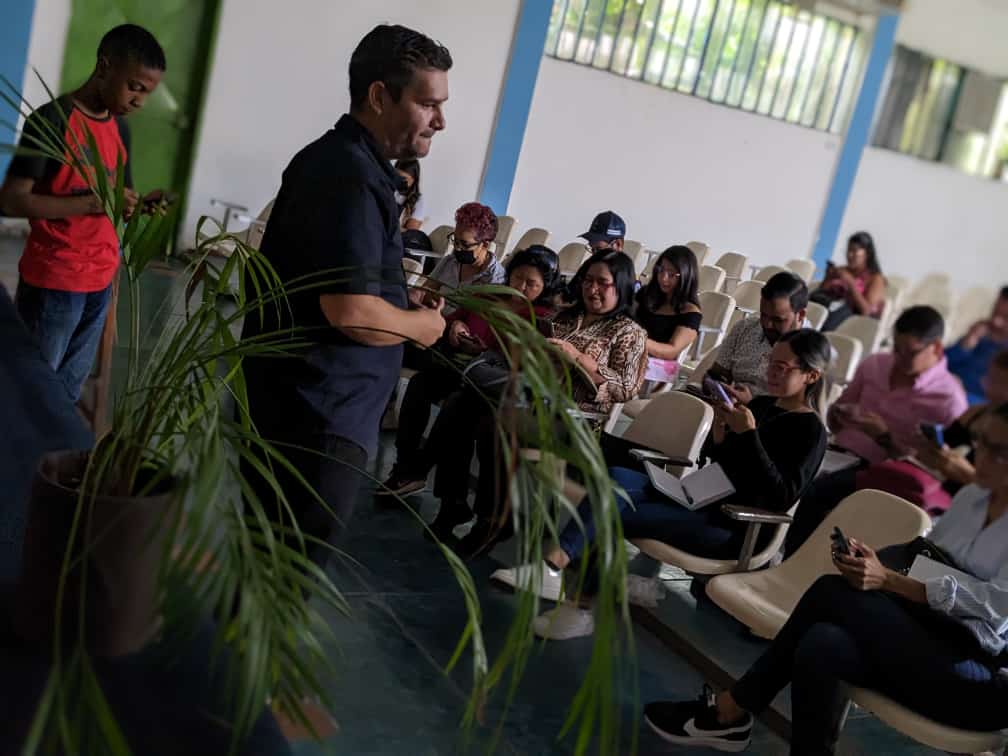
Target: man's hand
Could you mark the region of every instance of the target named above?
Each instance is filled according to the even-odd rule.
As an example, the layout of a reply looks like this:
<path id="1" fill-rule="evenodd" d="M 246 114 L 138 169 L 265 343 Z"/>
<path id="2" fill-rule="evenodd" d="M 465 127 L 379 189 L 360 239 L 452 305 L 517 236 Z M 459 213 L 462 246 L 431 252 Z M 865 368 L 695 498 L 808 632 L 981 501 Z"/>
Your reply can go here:
<path id="1" fill-rule="evenodd" d="M 132 217 L 140 200 L 140 195 L 132 189 L 126 187 L 124 190 L 124 198 L 123 217 L 128 220 Z"/>
<path id="2" fill-rule="evenodd" d="M 423 288 L 419 287 L 415 287 L 408 290 L 408 299 L 411 305 L 416 308 L 423 307 L 433 307 L 440 298 Z"/>
<path id="3" fill-rule="evenodd" d="M 737 404 L 747 405 L 753 400 L 753 394 L 751 388 L 744 384 L 724 384 L 726 391 L 729 395 Z"/>
<path id="4" fill-rule="evenodd" d="M 875 552 L 867 545 L 854 539 L 849 539 L 852 555 L 846 555 L 834 552 L 833 557 L 834 563 L 841 574 L 854 588 L 863 591 L 870 591 L 882 589 L 887 581 L 889 570 L 881 564 Z"/>
<path id="5" fill-rule="evenodd" d="M 930 441 L 925 441 L 916 449 L 916 457 L 926 466 L 938 472 L 946 478 L 965 485 L 972 483 L 975 479 L 976 471 L 973 465 L 963 456 L 951 450 L 948 446 L 938 447 Z"/>
<path id="6" fill-rule="evenodd" d="M 885 420 L 881 416 L 874 412 L 866 412 L 857 415 L 850 420 L 850 423 L 872 438 L 877 439 L 890 432 Z"/>
<path id="7" fill-rule="evenodd" d="M 440 339 L 445 329 L 445 322 L 442 312 L 444 305 L 444 300 L 440 297 L 434 297 L 434 304 L 430 306 L 422 306 L 413 312 L 415 318 L 417 318 L 418 328 L 415 341 L 426 347 L 430 347 Z"/>
<path id="8" fill-rule="evenodd" d="M 471 332 L 466 324 L 458 319 L 449 324 L 447 332 L 447 340 L 452 348 L 457 349 L 461 348 L 460 338 L 464 337 L 471 336 Z"/>
<path id="9" fill-rule="evenodd" d="M 976 348 L 980 340 L 987 336 L 990 332 L 990 321 L 985 319 L 977 322 L 972 325 L 967 333 L 960 341 L 960 346 L 967 351 L 971 351 Z"/>

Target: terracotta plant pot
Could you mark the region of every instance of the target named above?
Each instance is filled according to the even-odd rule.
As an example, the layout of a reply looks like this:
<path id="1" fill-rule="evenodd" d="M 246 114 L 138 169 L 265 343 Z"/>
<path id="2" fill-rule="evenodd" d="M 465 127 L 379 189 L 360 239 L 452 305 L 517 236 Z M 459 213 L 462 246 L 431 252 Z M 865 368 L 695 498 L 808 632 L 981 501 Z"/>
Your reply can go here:
<path id="1" fill-rule="evenodd" d="M 74 557 L 87 556 L 68 575 L 63 604 L 62 630 L 67 642 L 75 644 L 83 587 L 87 650 L 100 656 L 119 656 L 139 651 L 158 631 L 160 603 L 159 577 L 177 497 L 173 480 L 151 495 L 142 497 L 101 496 L 84 504 L 91 509 L 90 539 L 86 543 L 87 513 L 82 513 L 73 550 Z M 27 516 L 21 576 L 16 593 L 15 628 L 25 640 L 42 643 L 53 641 L 59 579 L 67 549 L 75 512 L 79 505 L 79 484 L 89 457 L 84 452 L 58 452 L 44 457 L 34 477 Z"/>

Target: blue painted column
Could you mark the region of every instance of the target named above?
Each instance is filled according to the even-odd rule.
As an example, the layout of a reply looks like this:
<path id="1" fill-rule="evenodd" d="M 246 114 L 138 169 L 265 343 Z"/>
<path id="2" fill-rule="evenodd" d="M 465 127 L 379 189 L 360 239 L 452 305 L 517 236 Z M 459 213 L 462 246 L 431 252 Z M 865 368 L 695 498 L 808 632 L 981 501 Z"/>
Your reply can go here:
<path id="1" fill-rule="evenodd" d="M 864 149 L 868 145 L 877 103 L 881 92 L 886 72 L 895 44 L 895 34 L 899 17 L 896 13 L 884 12 L 878 18 L 871 50 L 854 110 L 836 166 L 832 184 L 820 224 L 812 259 L 816 262 L 821 271 L 833 254 Z"/>
<path id="2" fill-rule="evenodd" d="M 20 91 L 23 86 L 35 0 L 3 0 L 3 7 L 0 15 L 0 74 Z M 16 124 L 18 117 L 6 102 L 0 101 L 0 144 L 10 144 L 15 136 L 12 126 Z M 5 173 L 11 155 L 0 152 L 0 179 Z"/>
<path id="3" fill-rule="evenodd" d="M 506 214 L 513 185 L 543 52 L 553 5 L 553 0 L 523 0 L 516 29 L 480 191 L 480 201 L 499 214 Z"/>

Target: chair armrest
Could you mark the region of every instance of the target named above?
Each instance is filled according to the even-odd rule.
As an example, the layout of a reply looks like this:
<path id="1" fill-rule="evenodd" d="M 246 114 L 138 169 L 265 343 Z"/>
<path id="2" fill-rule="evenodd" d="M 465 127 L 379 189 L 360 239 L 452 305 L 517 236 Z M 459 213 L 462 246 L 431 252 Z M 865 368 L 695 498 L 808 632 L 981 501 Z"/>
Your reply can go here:
<path id="1" fill-rule="evenodd" d="M 568 413 L 571 417 L 598 422 L 605 422 L 609 417 L 608 413 L 598 413 L 575 409 L 567 409 Z"/>
<path id="2" fill-rule="evenodd" d="M 791 516 L 785 513 L 778 513 L 756 508 L 737 505 L 726 504 L 722 506 L 722 511 L 731 518 L 743 522 L 777 524 L 789 524 L 794 520 Z"/>
<path id="3" fill-rule="evenodd" d="M 721 333 L 722 329 L 717 327 L 704 325 L 702 323 L 698 329 L 700 333 Z"/>
<path id="4" fill-rule="evenodd" d="M 666 465 L 671 465 L 685 467 L 691 467 L 695 466 L 695 462 L 687 457 L 672 457 L 659 452 L 643 449 L 631 449 L 629 453 L 632 457 L 642 461 L 649 461 Z"/>

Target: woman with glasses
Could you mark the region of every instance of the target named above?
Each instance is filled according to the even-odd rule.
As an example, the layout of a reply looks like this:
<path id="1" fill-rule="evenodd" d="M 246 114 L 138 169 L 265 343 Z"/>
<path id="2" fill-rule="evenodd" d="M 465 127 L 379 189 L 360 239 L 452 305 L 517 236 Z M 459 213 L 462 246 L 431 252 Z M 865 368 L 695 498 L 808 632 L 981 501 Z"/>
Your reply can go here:
<path id="1" fill-rule="evenodd" d="M 462 286 L 480 284 L 503 284 L 506 279 L 505 271 L 494 255 L 493 247 L 498 229 L 497 217 L 489 207 L 475 202 L 462 205 L 455 213 L 455 231 L 449 235 L 450 252 L 439 261 L 431 272 L 426 288 L 435 291 L 444 288 L 457 288 Z M 413 294 L 415 298 L 423 294 Z"/>
<path id="2" fill-rule="evenodd" d="M 709 687 L 693 702 L 656 702 L 645 706 L 645 721 L 661 738 L 673 743 L 736 751 L 747 748 L 754 718 L 790 683 L 792 707 L 791 753 L 813 756 L 833 753 L 846 707 L 842 683 L 877 690 L 913 711 L 948 726 L 981 731 L 1008 729 L 1008 516 L 1008 403 L 989 411 L 976 430 L 976 483 L 962 488 L 928 537 L 952 565 L 937 565 L 931 577 L 915 570 L 895 569 L 911 561 L 914 544 L 891 547 L 877 553 L 860 540 L 849 538 L 849 554 L 834 552 L 833 558 L 840 575 L 821 576 L 800 600 L 768 649 L 732 688 L 714 696 Z"/>
<path id="3" fill-rule="evenodd" d="M 660 255 L 653 268 L 649 283 L 637 293 L 634 318 L 647 332 L 648 367 L 646 376 L 649 381 L 672 382 L 676 379 L 680 358 L 696 340 L 702 319 L 698 296 L 698 268 L 695 254 L 686 246 L 671 246 Z"/>
<path id="4" fill-rule="evenodd" d="M 782 513 L 791 508 L 814 477 L 826 452 L 827 432 L 823 422 L 831 352 L 828 340 L 818 332 L 807 329 L 784 334 L 773 348 L 767 372 L 769 394 L 754 398 L 749 404 L 715 404 L 715 421 L 707 457 L 720 466 L 737 493 L 695 510 L 682 506 L 653 488 L 646 473 L 619 467 L 609 469 L 613 479 L 630 498 L 616 497 L 624 537 L 655 539 L 700 557 L 726 559 L 739 557 L 748 524 L 732 519 L 721 510 L 724 504 L 737 503 Z M 575 561 L 592 555 L 595 527 L 591 506 L 585 500 L 543 562 L 495 572 L 491 579 L 516 589 L 534 592 L 549 600 L 557 600 L 561 595 L 562 571 Z M 541 637 L 560 640 L 592 634 L 594 623 L 588 597 L 592 587 L 590 579 L 576 602 L 565 602 L 534 620 L 534 631 Z M 656 599 L 653 581 L 631 576 L 627 588 L 629 600 L 635 603 L 653 603 Z M 755 547 L 763 548 L 772 536 L 772 529 L 765 529 Z"/>

